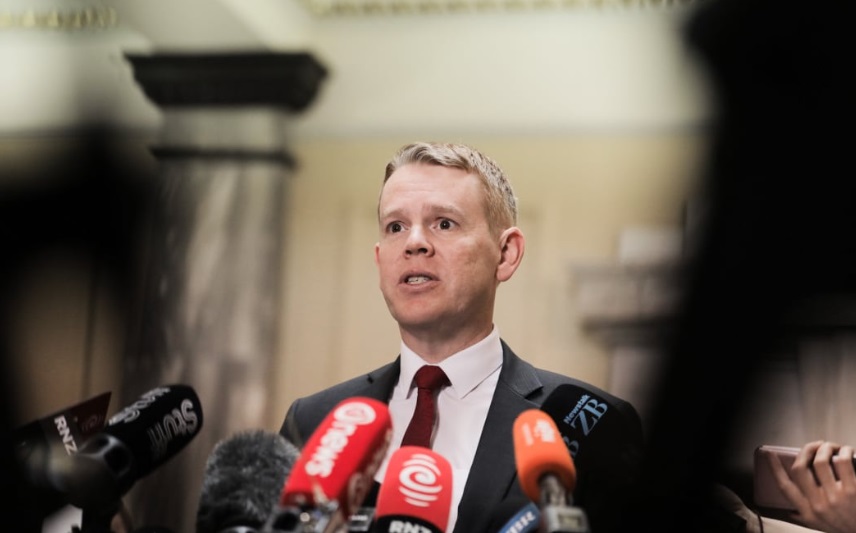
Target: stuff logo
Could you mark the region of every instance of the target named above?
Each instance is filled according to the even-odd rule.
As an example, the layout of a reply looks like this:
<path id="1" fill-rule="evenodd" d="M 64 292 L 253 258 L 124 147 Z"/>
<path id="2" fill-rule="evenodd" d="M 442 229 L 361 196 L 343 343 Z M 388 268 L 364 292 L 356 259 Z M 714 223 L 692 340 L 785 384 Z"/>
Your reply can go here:
<path id="1" fill-rule="evenodd" d="M 186 399 L 181 402 L 180 408 L 173 409 L 171 413 L 166 414 L 160 422 L 155 424 L 146 430 L 149 438 L 153 457 L 157 460 L 166 454 L 169 443 L 173 441 L 178 435 L 194 435 L 199 427 L 199 420 L 197 415 L 193 409 L 193 402 Z"/>
<path id="2" fill-rule="evenodd" d="M 116 414 L 108 421 L 108 425 L 113 425 L 121 423 L 129 423 L 135 420 L 140 416 L 140 412 L 155 402 L 156 399 L 168 393 L 171 389 L 163 387 L 159 387 L 148 392 L 135 402 Z"/>

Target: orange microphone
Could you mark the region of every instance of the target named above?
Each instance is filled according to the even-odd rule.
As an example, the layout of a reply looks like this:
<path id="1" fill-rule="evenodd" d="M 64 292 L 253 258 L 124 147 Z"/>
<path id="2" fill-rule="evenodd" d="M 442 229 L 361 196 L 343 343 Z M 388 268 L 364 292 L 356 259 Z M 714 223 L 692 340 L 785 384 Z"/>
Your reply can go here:
<path id="1" fill-rule="evenodd" d="M 515 420 L 513 427 L 513 439 L 517 474 L 522 490 L 541 510 L 541 531 L 548 533 L 580 533 L 589 531 L 588 520 L 583 510 L 572 505 L 572 493 L 576 484 L 576 470 L 569 452 L 555 423 L 549 415 L 538 409 L 531 409 L 521 413 Z"/>

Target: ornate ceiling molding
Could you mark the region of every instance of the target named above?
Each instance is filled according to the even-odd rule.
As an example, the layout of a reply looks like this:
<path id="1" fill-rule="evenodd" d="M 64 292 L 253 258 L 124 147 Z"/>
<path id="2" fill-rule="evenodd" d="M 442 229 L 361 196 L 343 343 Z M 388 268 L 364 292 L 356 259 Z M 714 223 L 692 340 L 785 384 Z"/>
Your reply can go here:
<path id="1" fill-rule="evenodd" d="M 513 13 L 537 11 L 555 11 L 585 8 L 663 8 L 684 6 L 700 0 L 299 0 L 312 15 L 323 17 L 383 15 L 416 15 L 482 13 Z"/>
<path id="2" fill-rule="evenodd" d="M 18 29 L 23 30 L 61 31 L 80 31 L 109 29 L 118 26 L 118 16 L 116 10 L 111 7 L 92 6 L 83 8 L 71 9 L 29 9 L 18 12 L 0 11 L 0 30 Z"/>

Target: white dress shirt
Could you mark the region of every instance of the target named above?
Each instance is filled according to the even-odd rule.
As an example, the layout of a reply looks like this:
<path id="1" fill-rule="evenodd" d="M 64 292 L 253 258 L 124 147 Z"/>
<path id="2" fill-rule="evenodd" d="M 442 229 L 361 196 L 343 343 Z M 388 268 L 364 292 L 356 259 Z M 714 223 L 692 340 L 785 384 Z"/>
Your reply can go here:
<path id="1" fill-rule="evenodd" d="M 457 510 L 474 457 L 502 366 L 502 349 L 498 329 L 494 326 L 493 330 L 485 339 L 447 358 L 439 364 L 448 377 L 451 384 L 439 392 L 437 399 L 437 423 L 434 428 L 432 449 L 450 462 L 452 468 L 453 482 L 452 503 L 447 532 L 453 531 L 457 518 Z M 417 395 L 413 378 L 417 370 L 427 363 L 402 342 L 401 347 L 401 371 L 389 402 L 393 431 L 390 448 L 375 477 L 379 483 L 383 480 L 390 455 L 398 448 L 415 409 Z"/>

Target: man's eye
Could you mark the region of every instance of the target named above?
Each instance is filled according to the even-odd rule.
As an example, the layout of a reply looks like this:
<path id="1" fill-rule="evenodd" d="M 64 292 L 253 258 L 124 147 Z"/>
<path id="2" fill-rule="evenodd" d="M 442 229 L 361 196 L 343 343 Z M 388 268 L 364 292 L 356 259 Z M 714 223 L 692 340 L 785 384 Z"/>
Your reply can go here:
<path id="1" fill-rule="evenodd" d="M 449 220 L 445 219 L 441 220 L 439 224 L 439 228 L 444 230 L 451 229 L 453 226 L 453 222 Z"/>
<path id="2" fill-rule="evenodd" d="M 390 233 L 396 233 L 402 231 L 402 226 L 399 222 L 395 222 L 390 224 L 389 223 L 388 230 Z"/>

